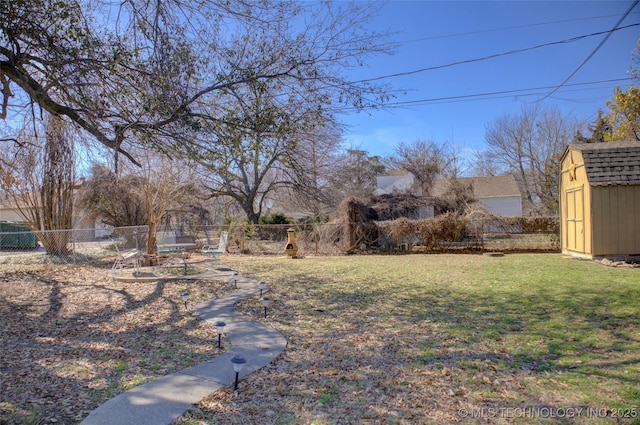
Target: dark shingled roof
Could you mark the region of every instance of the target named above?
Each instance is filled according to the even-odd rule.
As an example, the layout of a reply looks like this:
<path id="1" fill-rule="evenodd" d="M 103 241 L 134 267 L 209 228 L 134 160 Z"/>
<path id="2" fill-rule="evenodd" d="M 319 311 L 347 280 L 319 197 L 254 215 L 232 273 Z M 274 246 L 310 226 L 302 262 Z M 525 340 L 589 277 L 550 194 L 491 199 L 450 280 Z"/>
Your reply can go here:
<path id="1" fill-rule="evenodd" d="M 582 152 L 589 184 L 593 186 L 624 185 L 640 185 L 640 141 L 630 141 L 628 142 L 613 142 L 578 144 L 573 144 L 569 146 Z"/>

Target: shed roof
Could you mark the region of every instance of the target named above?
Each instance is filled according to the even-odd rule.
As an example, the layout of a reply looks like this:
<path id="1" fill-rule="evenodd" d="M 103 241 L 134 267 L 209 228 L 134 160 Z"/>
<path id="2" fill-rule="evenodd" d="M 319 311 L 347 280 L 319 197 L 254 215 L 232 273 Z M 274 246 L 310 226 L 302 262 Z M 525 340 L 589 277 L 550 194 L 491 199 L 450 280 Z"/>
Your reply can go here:
<path id="1" fill-rule="evenodd" d="M 595 186 L 624 185 L 640 185 L 640 141 L 629 141 L 627 142 L 612 142 L 598 143 L 576 144 L 569 145 L 568 149 L 572 148 L 581 151 L 583 157 L 588 180 L 590 185 Z"/>
<path id="2" fill-rule="evenodd" d="M 474 195 L 478 198 L 505 197 L 520 197 L 521 193 L 512 174 L 502 176 L 475 177 L 465 178 L 456 179 L 463 184 L 472 184 Z M 445 179 L 440 179 L 435 181 L 431 192 L 435 196 L 439 196 L 443 194 L 448 187 L 449 180 Z"/>

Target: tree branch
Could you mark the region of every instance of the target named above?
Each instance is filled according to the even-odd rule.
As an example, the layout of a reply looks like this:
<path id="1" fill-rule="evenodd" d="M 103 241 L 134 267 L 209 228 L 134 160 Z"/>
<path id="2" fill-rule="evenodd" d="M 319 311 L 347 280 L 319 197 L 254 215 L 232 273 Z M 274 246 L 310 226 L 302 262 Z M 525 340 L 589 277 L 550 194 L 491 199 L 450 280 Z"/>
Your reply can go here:
<path id="1" fill-rule="evenodd" d="M 127 151 L 123 150 L 116 140 L 111 140 L 101 131 L 82 117 L 73 109 L 55 102 L 46 92 L 45 88 L 33 78 L 7 61 L 0 61 L 0 75 L 14 82 L 20 87 L 37 103 L 45 110 L 53 115 L 58 116 L 62 115 L 66 116 L 96 138 L 102 144 L 122 154 L 134 164 L 140 167 L 140 163 L 133 158 Z"/>

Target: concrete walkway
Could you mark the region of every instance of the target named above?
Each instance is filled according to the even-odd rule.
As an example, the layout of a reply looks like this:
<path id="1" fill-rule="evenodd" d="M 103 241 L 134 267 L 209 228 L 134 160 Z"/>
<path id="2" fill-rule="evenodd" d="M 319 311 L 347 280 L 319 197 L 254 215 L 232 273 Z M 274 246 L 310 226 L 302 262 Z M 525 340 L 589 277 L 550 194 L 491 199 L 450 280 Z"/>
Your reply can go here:
<path id="1" fill-rule="evenodd" d="M 211 360 L 134 388 L 113 398 L 92 411 L 87 418 L 82 421 L 80 425 L 155 425 L 168 424 L 205 397 L 217 390 L 233 383 L 235 375 L 230 359 L 240 353 L 247 361 L 240 375 L 241 378 L 269 364 L 286 348 L 287 342 L 283 335 L 271 327 L 248 318 L 234 311 L 235 303 L 252 296 L 258 297 L 260 292 L 257 281 L 235 274 L 238 289 L 229 295 L 199 304 L 194 307 L 194 313 L 206 320 L 213 326 L 216 321 L 223 320 L 227 324 L 224 330 L 225 343 L 233 345 L 230 350 L 217 356 Z M 221 272 L 219 278 L 229 279 L 232 274 Z"/>

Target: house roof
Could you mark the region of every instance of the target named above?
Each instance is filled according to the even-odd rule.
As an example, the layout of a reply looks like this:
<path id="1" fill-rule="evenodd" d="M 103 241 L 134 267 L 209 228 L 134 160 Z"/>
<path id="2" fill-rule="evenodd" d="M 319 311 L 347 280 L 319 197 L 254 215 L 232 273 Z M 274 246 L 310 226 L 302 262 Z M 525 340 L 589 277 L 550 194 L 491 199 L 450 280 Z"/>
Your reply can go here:
<path id="1" fill-rule="evenodd" d="M 394 176 L 404 176 L 410 173 L 409 172 L 409 171 L 402 169 L 398 170 L 389 170 L 384 174 L 379 175 L 379 177 Z"/>
<path id="2" fill-rule="evenodd" d="M 593 186 L 624 185 L 640 185 L 640 141 L 630 141 L 626 142 L 613 142 L 578 144 L 570 144 L 566 151 L 572 148 L 581 151 L 583 157 L 589 184 Z"/>
<path id="3" fill-rule="evenodd" d="M 520 197 L 521 193 L 513 176 L 511 175 L 503 176 L 476 177 L 464 178 L 457 178 L 459 182 L 465 185 L 472 184 L 474 195 L 478 198 L 513 197 Z M 439 179 L 435 181 L 431 192 L 433 196 L 440 196 L 448 189 L 450 180 L 446 179 Z"/>
<path id="4" fill-rule="evenodd" d="M 376 179 L 378 187 L 371 193 L 375 196 L 397 192 L 403 192 L 409 190 L 414 180 L 413 175 L 409 172 L 405 170 L 393 170 L 385 174 L 376 176 Z"/>

